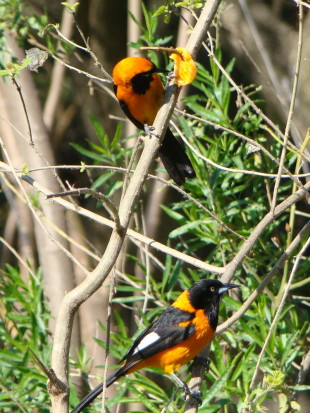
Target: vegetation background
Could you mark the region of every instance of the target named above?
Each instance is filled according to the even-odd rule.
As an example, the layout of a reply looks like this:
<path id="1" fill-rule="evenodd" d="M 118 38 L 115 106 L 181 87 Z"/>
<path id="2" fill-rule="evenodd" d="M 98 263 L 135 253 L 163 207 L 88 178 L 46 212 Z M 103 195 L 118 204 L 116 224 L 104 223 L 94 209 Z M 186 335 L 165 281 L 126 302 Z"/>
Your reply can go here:
<path id="1" fill-rule="evenodd" d="M 173 119 L 173 131 L 186 142 L 197 176 L 181 189 L 169 182 L 161 164 L 156 159 L 130 215 L 128 185 L 144 145 L 136 145 L 138 133 L 125 119 L 114 97 L 109 75 L 115 63 L 126 55 L 141 55 L 140 46 L 185 46 L 200 13 L 208 4 L 202 1 L 81 0 L 79 4 L 43 1 L 0 0 L 0 138 L 1 152 L 0 175 L 1 282 L 0 323 L 0 411 L 48 412 L 52 401 L 54 412 L 67 411 L 66 389 L 43 369 L 52 367 L 64 385 L 67 379 L 67 351 L 70 345 L 69 379 L 71 407 L 103 378 L 105 364 L 116 364 L 137 334 L 182 291 L 203 277 L 225 277 L 241 285 L 240 291 L 224 298 L 220 311 L 221 333 L 214 339 L 209 356 L 211 363 L 208 371 L 199 365 L 181 370 L 180 377 L 202 389 L 202 406 L 191 406 L 166 378 L 156 372 L 140 372 L 125 378 L 107 391 L 105 411 L 198 412 L 278 412 L 309 411 L 309 347 L 309 188 L 310 14 L 308 1 L 280 0 L 257 0 L 208 1 L 218 9 L 197 57 L 198 74 L 194 84 L 182 90 Z M 125 216 L 131 221 L 126 237 L 111 229 Z M 158 65 L 172 67 L 167 56 L 153 51 L 147 55 Z M 25 51 L 35 47 L 42 50 L 38 57 L 43 66 L 26 57 Z M 79 189 L 78 193 L 50 198 L 46 195 Z M 106 273 L 107 251 L 114 260 Z M 88 410 L 100 411 L 100 399 Z M 118 238 L 117 248 L 110 245 L 113 238 Z M 47 374 L 50 380 L 49 393 L 46 387 Z M 142 157 L 149 144 L 146 140 Z"/>

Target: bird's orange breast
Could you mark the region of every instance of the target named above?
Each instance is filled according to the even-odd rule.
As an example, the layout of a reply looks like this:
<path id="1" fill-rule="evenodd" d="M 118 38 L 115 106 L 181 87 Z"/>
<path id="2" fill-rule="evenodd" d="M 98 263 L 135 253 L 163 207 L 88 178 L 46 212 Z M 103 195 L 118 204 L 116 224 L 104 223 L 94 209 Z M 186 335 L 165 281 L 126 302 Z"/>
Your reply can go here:
<path id="1" fill-rule="evenodd" d="M 138 94 L 134 92 L 132 84 L 130 82 L 124 83 L 117 85 L 117 89 L 116 96 L 119 101 L 123 101 L 126 105 L 132 117 L 142 124 L 152 125 L 155 119 L 157 113 L 162 103 L 164 94 L 164 89 L 160 79 L 157 74 L 153 74 L 153 80 L 151 81 L 149 89 L 143 94 Z"/>

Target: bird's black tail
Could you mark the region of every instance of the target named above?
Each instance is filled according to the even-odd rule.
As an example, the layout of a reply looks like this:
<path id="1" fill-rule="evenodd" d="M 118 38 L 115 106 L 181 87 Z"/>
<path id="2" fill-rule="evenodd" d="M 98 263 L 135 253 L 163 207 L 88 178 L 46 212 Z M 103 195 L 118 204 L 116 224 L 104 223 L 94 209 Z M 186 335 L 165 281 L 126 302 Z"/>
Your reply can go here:
<path id="1" fill-rule="evenodd" d="M 103 381 L 86 396 L 84 398 L 71 412 L 72 413 L 78 413 L 85 409 L 93 400 L 103 392 Z M 106 388 L 107 388 L 112 384 L 120 377 L 123 375 L 123 370 L 119 369 L 108 378 L 106 382 Z"/>
<path id="2" fill-rule="evenodd" d="M 169 175 L 179 186 L 184 184 L 186 178 L 194 178 L 196 175 L 193 168 L 191 163 L 183 147 L 174 136 L 170 130 L 168 129 L 165 136 L 161 146 L 159 149 L 159 155 L 163 164 Z"/>

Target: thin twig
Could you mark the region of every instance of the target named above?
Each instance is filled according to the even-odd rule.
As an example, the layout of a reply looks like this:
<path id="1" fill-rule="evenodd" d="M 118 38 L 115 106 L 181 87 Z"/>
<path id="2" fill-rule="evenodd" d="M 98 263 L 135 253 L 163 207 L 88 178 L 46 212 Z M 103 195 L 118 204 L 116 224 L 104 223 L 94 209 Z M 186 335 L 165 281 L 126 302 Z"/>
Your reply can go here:
<path id="1" fill-rule="evenodd" d="M 272 277 L 282 268 L 286 261 L 293 253 L 298 246 L 309 232 L 310 230 L 310 222 L 308 222 L 302 229 L 280 257 L 271 270 L 261 282 L 237 311 L 227 320 L 218 327 L 216 333 L 217 335 L 222 333 L 230 327 L 244 315 L 251 305 L 265 288 L 267 284 L 271 281 Z"/>
<path id="2" fill-rule="evenodd" d="M 118 212 L 116 208 L 110 199 L 105 195 L 89 188 L 77 188 L 79 189 L 74 189 L 60 193 L 56 193 L 52 194 L 46 196 L 47 199 L 50 199 L 58 197 L 71 196 L 79 196 L 82 194 L 88 194 L 101 201 L 112 218 L 113 220 L 114 218 L 115 226 L 116 230 L 120 232 L 122 229 L 119 218 Z"/>
<path id="3" fill-rule="evenodd" d="M 257 148 L 262 152 L 268 156 L 273 162 L 279 165 L 279 161 L 262 145 L 257 142 L 238 132 L 215 123 L 199 117 L 195 115 L 190 114 L 184 111 L 179 111 L 177 108 L 175 111 L 187 118 L 197 120 L 198 122 L 206 124 L 212 126 L 216 129 L 224 131 L 233 135 L 247 142 Z M 251 174 L 254 176 L 262 176 L 268 178 L 274 178 L 278 176 L 278 174 L 262 173 L 257 171 L 245 170 L 241 170 L 230 168 L 224 168 L 220 165 L 204 157 L 200 154 L 201 159 L 202 159 L 209 163 L 213 166 L 219 169 L 232 172 L 247 174 Z M 310 175 L 309 173 L 301 174 L 291 174 L 289 170 L 284 167 L 283 166 L 283 170 L 287 173 L 282 175 L 281 174 L 281 178 L 292 178 L 290 179 L 306 177 Z M 180 135 L 185 144 L 190 147 L 186 138 Z"/>
<path id="4" fill-rule="evenodd" d="M 44 50 L 48 52 L 52 58 L 53 58 L 61 64 L 71 70 L 75 71 L 80 74 L 84 75 L 89 78 L 100 83 L 97 84 L 101 84 L 103 82 L 109 83 L 110 84 L 112 82 L 110 78 L 108 79 L 98 77 L 75 67 L 65 62 L 59 57 L 53 53 L 50 49 L 37 41 L 37 40 L 33 39 L 29 39 L 29 43 L 33 45 L 37 46 Z"/>
<path id="5" fill-rule="evenodd" d="M 160 52 L 169 53 L 169 54 L 173 53 L 177 54 L 182 57 L 182 55 L 180 52 L 180 51 L 173 47 L 155 46 L 144 46 L 139 48 L 142 50 L 147 50 Z"/>
<path id="6" fill-rule="evenodd" d="M 304 2 L 299 0 L 292 0 L 298 5 L 302 5 L 302 6 L 310 9 L 310 4 Z"/>
<path id="7" fill-rule="evenodd" d="M 176 129 L 182 138 L 182 139 L 191 150 L 192 151 L 196 154 L 196 156 L 205 161 L 209 164 L 213 166 L 218 169 L 230 172 L 239 173 L 249 175 L 266 177 L 270 177 L 271 174 L 264 173 L 245 170 L 240 170 L 238 169 L 225 167 L 216 163 L 203 155 L 191 145 L 185 137 L 177 127 L 176 128 Z M 288 172 L 289 177 L 295 182 L 298 187 L 302 190 L 303 186 L 297 178 L 287 170 L 285 171 Z M 276 159 L 275 162 L 277 163 Z M 276 176 L 278 175 L 273 175 Z"/>
<path id="8" fill-rule="evenodd" d="M 150 263 L 148 247 L 147 245 L 145 248 L 145 266 L 146 270 L 145 279 L 145 298 L 143 303 L 142 312 L 145 313 L 147 307 L 149 295 L 150 285 Z M 145 219 L 145 215 L 141 204 L 141 217 L 143 234 L 146 235 L 147 233 L 146 223 Z"/>
<path id="9" fill-rule="evenodd" d="M 172 256 L 198 268 L 202 269 L 202 270 L 219 274 L 223 274 L 226 268 L 214 266 L 169 247 L 134 231 L 128 227 L 127 231 L 127 235 L 135 239 L 144 243 L 144 244 L 164 253 Z M 83 216 L 93 220 L 101 225 L 105 225 L 113 229 L 115 228 L 115 223 L 109 219 L 105 218 L 61 198 L 56 198 L 54 201 L 63 206 L 67 209 L 73 211 Z M 22 175 L 21 178 L 25 181 L 30 184 L 45 195 L 53 194 L 48 189 L 42 186 L 32 178 L 27 175 Z"/>
<path id="10" fill-rule="evenodd" d="M 290 214 L 288 223 L 289 229 L 287 233 L 287 237 L 286 246 L 290 245 L 293 235 L 295 226 L 296 212 L 296 206 L 294 203 L 290 209 Z M 281 284 L 279 290 L 279 294 L 280 296 L 283 289 L 283 288 L 286 283 L 288 277 L 289 269 L 288 262 L 287 262 L 284 268 L 283 275 L 281 280 Z M 310 130 L 309 128 L 305 137 L 304 141 L 301 146 L 301 151 L 303 152 L 307 147 L 310 137 Z M 298 154 L 295 166 L 295 171 L 298 172 L 300 167 L 301 167 L 301 159 L 299 155 Z M 293 194 L 296 190 L 296 185 L 297 184 L 293 183 L 292 192 Z M 276 301 L 278 301 L 278 297 L 277 296 Z"/>
<path id="11" fill-rule="evenodd" d="M 229 232 L 234 235 L 238 238 L 244 241 L 245 241 L 245 237 L 240 234 L 239 234 L 233 230 L 212 212 L 203 205 L 184 190 L 173 183 L 167 182 L 161 178 L 158 178 L 159 181 L 164 183 L 165 182 L 170 187 L 174 188 L 174 189 L 196 205 L 205 212 L 217 222 L 221 227 L 225 229 Z"/>
<path id="12" fill-rule="evenodd" d="M 69 69 L 74 71 L 87 77 L 93 80 L 96 80 L 100 82 L 104 82 L 111 83 L 111 80 L 98 77 L 75 67 L 66 63 L 56 55 L 50 52 L 51 56 L 60 63 Z"/>
<path id="13" fill-rule="evenodd" d="M 301 258 L 310 245 L 310 236 L 297 255 L 289 278 L 284 292 L 275 315 L 267 335 L 266 339 L 259 355 L 250 385 L 244 403 L 245 406 L 247 406 L 249 402 L 250 393 L 254 386 L 258 373 L 259 368 L 264 354 L 267 346 L 273 333 L 277 323 L 282 311 L 285 301 L 290 290 L 290 287 L 292 283 L 294 278 Z M 245 413 L 247 411 L 247 407 L 244 410 Z"/>
<path id="14" fill-rule="evenodd" d="M 31 268 L 29 264 L 29 263 L 26 262 L 17 251 L 17 250 L 10 245 L 3 237 L 0 237 L 0 242 L 2 242 L 11 252 L 17 259 L 20 264 L 29 272 L 38 285 L 40 284 L 40 282 L 33 270 Z"/>
<path id="15" fill-rule="evenodd" d="M 296 64 L 294 76 L 294 80 L 291 100 L 285 129 L 284 138 L 277 178 L 276 178 L 273 195 L 272 203 L 271 208 L 271 212 L 273 212 L 276 204 L 278 191 L 280 183 L 282 171 L 284 165 L 286 153 L 286 148 L 288 143 L 290 128 L 291 130 L 291 123 L 295 104 L 299 77 L 301 60 L 302 45 L 303 31 L 303 9 L 301 5 L 299 5 L 299 25 L 298 46 L 296 60 Z M 294 180 L 298 187 L 301 186 Z"/>
<path id="16" fill-rule="evenodd" d="M 218 274 L 223 274 L 226 268 L 211 265 L 167 246 L 136 232 L 129 228 L 127 231 L 127 235 L 159 251 L 172 256 L 198 268 L 205 271 Z M 114 222 L 98 215 L 88 210 L 61 198 L 57 198 L 53 200 L 67 209 L 75 212 L 102 225 L 105 225 L 113 229 L 115 224 Z M 29 176 L 21 173 L 18 173 L 21 179 L 31 185 L 46 196 L 53 194 L 51 191 L 40 184 L 35 180 Z M 9 167 L 5 163 L 0 161 L 0 166 L 7 171 L 11 171 Z M 168 183 L 169 185 L 174 186 L 173 184 Z M 160 179 L 160 181 L 165 182 L 164 180 Z M 122 168 L 124 172 L 126 170 Z"/>
<path id="17" fill-rule="evenodd" d="M 127 168 L 111 166 L 103 165 L 88 165 L 84 164 L 82 165 L 48 165 L 43 167 L 33 168 L 29 168 L 27 172 L 38 172 L 44 170 L 50 170 L 48 169 L 57 170 L 59 169 L 64 170 L 79 170 L 81 171 L 94 169 L 95 170 L 107 170 L 119 172 L 126 173 L 128 169 Z M 176 189 L 178 188 L 177 186 L 172 184 L 168 181 L 164 179 L 154 175 L 148 173 L 148 179 L 152 179 L 157 180 L 172 187 Z M 305 178 L 310 177 L 310 171 L 309 173 L 297 174 L 292 175 L 292 177 L 297 178 Z M 266 174 L 266 178 L 274 178 L 278 175 L 274 174 Z M 12 173 L 11 171 L 4 167 L 2 171 L 0 168 L 0 172 Z M 15 168 L 16 173 L 22 173 L 23 171 L 21 169 Z M 281 178 L 290 178 L 290 175 L 282 175 Z M 248 171 L 255 175 L 256 171 Z M 130 174 L 134 172 L 133 170 L 130 170 Z M 1 161 L 0 164 L 1 167 Z"/>
<path id="18" fill-rule="evenodd" d="M 52 24 L 52 23 L 46 26 L 44 30 L 45 31 L 50 28 L 53 28 L 57 33 L 60 39 L 64 40 L 64 42 L 73 46 L 74 47 L 87 53 L 88 52 L 88 48 L 80 45 L 70 39 L 61 32 L 58 27 L 60 25 L 56 24 Z M 67 13 L 67 11 L 64 12 Z M 53 36 L 56 37 L 58 36 Z M 75 22 L 76 24 L 76 21 Z"/>
<path id="19" fill-rule="evenodd" d="M 207 50 L 212 59 L 216 65 L 234 88 L 239 95 L 242 96 L 245 101 L 250 104 L 250 105 L 259 116 L 262 117 L 267 124 L 272 127 L 272 128 L 284 141 L 286 140 L 285 136 L 282 132 L 263 112 L 249 97 L 249 96 L 245 94 L 241 88 L 237 85 L 218 60 L 215 55 L 209 47 L 205 43 L 204 45 L 205 49 Z M 302 154 L 298 148 L 292 143 L 289 140 L 287 143 L 289 147 L 302 156 L 302 158 L 310 162 L 310 158 L 306 153 Z"/>
<path id="20" fill-rule="evenodd" d="M 288 197 L 278 205 L 275 209 L 274 214 L 269 211 L 261 221 L 260 221 L 246 241 L 239 250 L 239 251 L 231 262 L 226 266 L 226 270 L 222 278 L 223 282 L 229 282 L 232 278 L 234 274 L 243 260 L 247 254 L 249 254 L 255 243 L 260 236 L 268 225 L 275 219 L 294 204 L 304 197 L 308 196 L 310 189 L 310 181 L 305 185 L 304 189 L 300 189 L 293 194 Z"/>
<path id="21" fill-rule="evenodd" d="M 73 16 L 75 20 L 75 24 L 84 43 L 87 49 L 87 51 L 93 60 L 94 60 L 95 64 L 101 71 L 110 83 L 114 82 L 113 81 L 112 77 L 110 76 L 108 72 L 104 69 L 99 60 L 91 48 L 89 44 L 89 39 L 86 39 L 83 32 L 82 31 L 79 26 L 78 22 L 77 21 L 76 14 L 74 11 Z"/>
<path id="22" fill-rule="evenodd" d="M 75 257 L 56 239 L 51 234 L 43 223 L 43 216 L 55 230 L 56 226 L 43 215 L 44 214 L 39 212 L 34 208 L 33 203 L 30 198 L 22 184 L 21 180 L 25 180 L 29 183 L 33 183 L 33 179 L 23 174 L 16 173 L 13 165 L 5 146 L 1 137 L 0 138 L 0 144 L 2 148 L 4 155 L 8 162 L 7 169 L 12 173 L 17 184 L 20 190 L 23 195 L 28 206 L 34 218 L 45 233 L 48 238 L 62 251 L 66 254 L 69 259 L 73 262 L 85 273 L 85 269 Z M 0 165 L 6 165 L 5 163 L 1 162 Z"/>
<path id="23" fill-rule="evenodd" d="M 34 145 L 32 134 L 31 126 L 29 118 L 27 109 L 23 96 L 21 89 L 14 76 L 11 77 L 13 83 L 15 86 L 20 97 L 25 115 L 27 123 L 30 139 L 31 144 Z"/>
<path id="24" fill-rule="evenodd" d="M 75 24 L 84 43 L 86 47 L 81 46 L 72 41 L 62 34 L 57 25 L 51 24 L 50 23 L 47 27 L 51 27 L 56 31 L 58 36 L 64 40 L 66 42 L 83 51 L 88 53 L 94 61 L 96 66 L 97 66 L 104 75 L 106 79 L 105 80 L 101 79 L 101 81 L 106 81 L 110 83 L 114 82 L 112 78 L 109 74 L 103 67 L 93 51 L 92 50 L 89 45 L 89 40 L 86 39 L 84 35 L 77 22 L 76 15 L 75 13 L 72 13 L 74 18 Z M 97 78 L 98 80 L 101 78 Z M 55 55 L 52 56 L 55 57 Z M 84 74 L 86 74 L 85 71 Z M 73 69 L 76 70 L 78 69 Z"/>

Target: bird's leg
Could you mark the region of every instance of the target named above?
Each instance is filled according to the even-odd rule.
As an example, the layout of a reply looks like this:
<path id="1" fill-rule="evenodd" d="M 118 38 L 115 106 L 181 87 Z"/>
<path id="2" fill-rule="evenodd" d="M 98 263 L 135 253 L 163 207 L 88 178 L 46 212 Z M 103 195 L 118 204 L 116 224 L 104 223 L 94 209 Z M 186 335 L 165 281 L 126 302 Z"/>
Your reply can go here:
<path id="1" fill-rule="evenodd" d="M 173 71 L 171 71 L 171 73 L 170 71 L 166 77 L 166 83 L 165 88 L 166 90 L 172 80 L 174 80 L 176 77 Z"/>
<path id="2" fill-rule="evenodd" d="M 158 138 L 159 138 L 159 135 L 157 133 L 153 132 L 155 128 L 154 127 L 149 125 L 145 123 L 144 126 L 144 130 L 147 135 L 151 137 L 154 136 Z"/>
<path id="3" fill-rule="evenodd" d="M 204 366 L 207 372 L 209 369 L 210 363 L 211 363 L 210 359 L 197 355 L 199 356 L 196 356 L 192 363 L 191 368 L 193 368 L 196 363 Z"/>
<path id="4" fill-rule="evenodd" d="M 202 402 L 201 397 L 201 392 L 199 391 L 191 391 L 186 383 L 184 382 L 173 373 L 171 373 L 169 377 L 174 381 L 179 388 L 183 389 L 183 390 L 188 396 L 193 398 L 197 400 L 200 405 Z"/>

